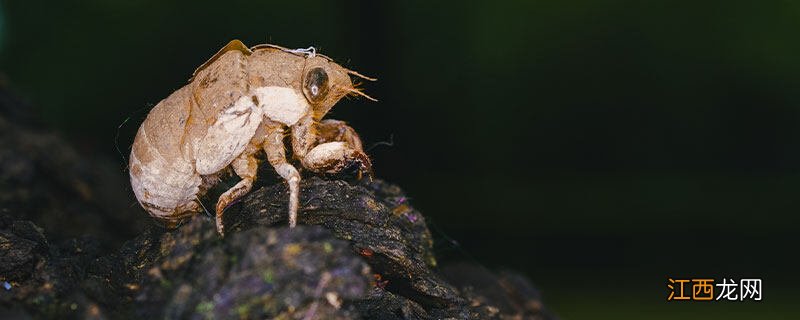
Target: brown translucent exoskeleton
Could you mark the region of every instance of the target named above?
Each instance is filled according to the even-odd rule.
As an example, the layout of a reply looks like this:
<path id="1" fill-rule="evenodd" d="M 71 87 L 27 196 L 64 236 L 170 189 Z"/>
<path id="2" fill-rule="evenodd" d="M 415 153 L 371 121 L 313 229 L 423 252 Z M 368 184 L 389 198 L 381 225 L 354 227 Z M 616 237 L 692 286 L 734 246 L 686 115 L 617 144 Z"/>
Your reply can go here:
<path id="1" fill-rule="evenodd" d="M 360 139 L 353 129 L 341 121 L 321 119 L 344 95 L 355 94 L 372 99 L 355 88 L 349 76 L 374 80 L 342 67 L 326 57 L 315 53 L 314 48 L 293 50 L 271 45 L 261 45 L 250 48 L 234 39 L 195 71 L 188 84 L 173 93 L 154 107 L 138 130 L 130 155 L 129 168 L 132 187 L 139 202 L 150 215 L 171 224 L 204 210 L 199 199 L 229 168 L 242 179 L 220 196 L 216 205 L 216 223 L 219 233 L 223 234 L 222 215 L 227 206 L 250 191 L 256 178 L 258 164 L 255 154 L 263 150 L 269 163 L 289 185 L 289 226 L 295 226 L 298 212 L 300 173 L 285 155 L 284 136 L 290 135 L 292 155 L 302 167 L 319 173 L 337 173 L 346 168 L 358 168 L 359 172 L 371 172 L 370 160 L 364 153 Z"/>

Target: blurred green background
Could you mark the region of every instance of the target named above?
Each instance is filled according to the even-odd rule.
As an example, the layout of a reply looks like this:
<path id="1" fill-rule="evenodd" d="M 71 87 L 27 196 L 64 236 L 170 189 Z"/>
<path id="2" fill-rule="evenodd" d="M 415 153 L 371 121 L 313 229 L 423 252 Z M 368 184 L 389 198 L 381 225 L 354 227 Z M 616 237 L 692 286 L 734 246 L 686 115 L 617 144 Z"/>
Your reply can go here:
<path id="1" fill-rule="evenodd" d="M 412 203 L 429 217 L 442 257 L 478 261 L 490 268 L 504 267 L 525 272 L 543 291 L 545 303 L 564 319 L 611 318 L 650 319 L 797 319 L 798 222 L 800 166 L 800 1 L 489 1 L 475 4 L 458 1 L 151 1 L 24 1 L 0 1 L 0 69 L 14 90 L 37 106 L 46 122 L 69 136 L 84 152 L 119 160 L 120 176 L 126 167 L 114 137 L 126 158 L 135 131 L 148 109 L 186 82 L 192 71 L 232 38 L 250 45 L 267 42 L 289 47 L 314 47 L 348 67 L 381 79 L 364 87 L 381 102 L 354 100 L 340 102 L 329 117 L 350 121 L 370 148 L 377 176 L 402 186 L 412 198 Z M 667 303 L 667 278 L 764 278 L 764 299 L 760 302 Z"/>

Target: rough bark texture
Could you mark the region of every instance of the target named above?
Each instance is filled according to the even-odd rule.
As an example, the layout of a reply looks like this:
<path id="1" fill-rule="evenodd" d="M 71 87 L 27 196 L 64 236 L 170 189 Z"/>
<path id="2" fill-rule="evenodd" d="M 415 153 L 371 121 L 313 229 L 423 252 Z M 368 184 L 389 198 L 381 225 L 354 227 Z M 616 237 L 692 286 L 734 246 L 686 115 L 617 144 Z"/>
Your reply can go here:
<path id="1" fill-rule="evenodd" d="M 254 191 L 225 212 L 226 238 L 218 237 L 212 218 L 200 214 L 171 231 L 150 223 L 141 228 L 145 214 L 136 207 L 130 208 L 126 188 L 105 185 L 122 179 L 101 177 L 113 169 L 96 169 L 105 164 L 80 155 L 56 135 L 7 120 L 15 107 L 4 92 L 0 92 L 3 115 L 0 119 L 0 301 L 0 315 L 22 318 L 142 318 L 196 319 L 215 318 L 350 319 L 552 319 L 543 306 L 538 293 L 524 277 L 510 272 L 495 273 L 473 264 L 439 265 L 432 251 L 432 239 L 423 216 L 413 208 L 399 188 L 378 180 L 354 182 L 308 177 L 302 183 L 300 227 L 287 229 L 287 189 L 283 184 L 269 185 Z M 141 229 L 141 234 L 119 246 L 114 242 Z"/>

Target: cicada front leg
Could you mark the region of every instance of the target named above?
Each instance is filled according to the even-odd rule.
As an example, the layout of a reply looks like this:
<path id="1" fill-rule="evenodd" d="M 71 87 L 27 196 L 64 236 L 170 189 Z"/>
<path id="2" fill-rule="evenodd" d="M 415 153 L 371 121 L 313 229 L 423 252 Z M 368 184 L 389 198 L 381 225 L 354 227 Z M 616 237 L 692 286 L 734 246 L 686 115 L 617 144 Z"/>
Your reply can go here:
<path id="1" fill-rule="evenodd" d="M 349 126 L 343 121 L 328 119 L 317 124 L 316 129 L 317 138 L 315 146 L 301 159 L 304 167 L 315 172 L 334 174 L 345 173 L 353 173 L 359 178 L 365 173 L 371 177 L 372 172 L 370 159 L 365 153 L 360 139 L 353 128 Z"/>

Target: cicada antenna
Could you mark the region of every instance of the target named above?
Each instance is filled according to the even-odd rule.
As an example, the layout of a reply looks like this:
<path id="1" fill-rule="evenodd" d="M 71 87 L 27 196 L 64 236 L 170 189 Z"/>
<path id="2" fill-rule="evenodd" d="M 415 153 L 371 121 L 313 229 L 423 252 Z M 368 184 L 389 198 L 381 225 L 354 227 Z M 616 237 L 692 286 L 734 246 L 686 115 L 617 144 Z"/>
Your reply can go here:
<path id="1" fill-rule="evenodd" d="M 344 88 L 351 94 L 358 95 L 363 97 L 374 102 L 377 102 L 378 100 L 355 88 Z"/>
<path id="2" fill-rule="evenodd" d="M 348 74 L 356 76 L 365 80 L 372 81 L 377 81 L 377 78 L 374 78 L 363 75 L 355 71 L 349 69 L 345 69 Z"/>

